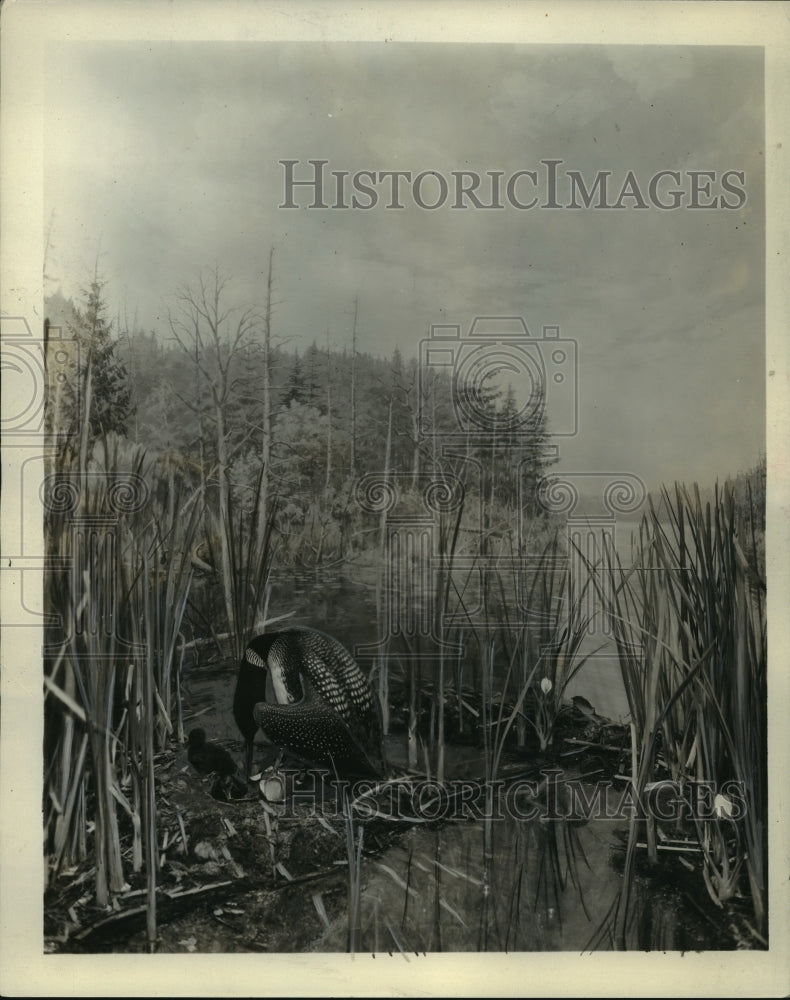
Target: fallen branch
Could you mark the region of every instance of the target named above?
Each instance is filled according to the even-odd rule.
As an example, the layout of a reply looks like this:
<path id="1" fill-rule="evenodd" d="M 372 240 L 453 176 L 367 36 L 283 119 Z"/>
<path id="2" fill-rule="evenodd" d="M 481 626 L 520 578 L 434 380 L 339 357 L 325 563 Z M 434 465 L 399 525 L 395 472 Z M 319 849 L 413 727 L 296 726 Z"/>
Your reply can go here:
<path id="1" fill-rule="evenodd" d="M 662 844 L 660 843 L 656 845 L 658 850 L 671 851 L 679 853 L 692 853 L 701 854 L 702 852 L 700 846 L 673 844 Z M 644 842 L 637 842 L 635 846 L 638 848 L 647 848 L 648 845 Z"/>
<path id="2" fill-rule="evenodd" d="M 249 882 L 239 879 L 219 882 L 182 891 L 157 890 L 157 916 L 160 923 L 171 919 L 178 903 L 178 915 L 183 916 L 183 903 L 197 904 L 205 898 L 249 889 Z M 147 904 L 124 910 L 102 919 L 73 935 L 73 940 L 82 941 L 100 932 L 119 927 L 129 922 L 142 924 L 145 920 L 147 911 Z"/>
<path id="3" fill-rule="evenodd" d="M 211 637 L 206 637 L 196 638 L 183 644 L 183 650 L 205 646 L 213 644 L 217 640 L 224 640 L 232 637 L 233 633 L 227 632 Z M 291 611 L 274 617 L 259 621 L 252 627 L 255 632 L 263 631 L 269 626 L 278 622 L 294 617 L 295 611 Z"/>
<path id="4" fill-rule="evenodd" d="M 571 737 L 565 737 L 564 742 L 575 745 L 590 747 L 603 750 L 607 750 L 612 752 L 621 753 L 624 751 L 624 747 L 620 746 L 620 747 L 608 744 Z"/>

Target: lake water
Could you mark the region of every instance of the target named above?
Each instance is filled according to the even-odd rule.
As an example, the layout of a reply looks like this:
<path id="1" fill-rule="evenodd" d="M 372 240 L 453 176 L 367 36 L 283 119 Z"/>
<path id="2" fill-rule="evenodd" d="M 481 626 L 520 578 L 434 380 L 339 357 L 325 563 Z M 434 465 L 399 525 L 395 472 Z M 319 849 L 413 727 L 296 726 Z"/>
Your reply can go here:
<path id="1" fill-rule="evenodd" d="M 353 945 L 357 951 L 491 951 L 581 950 L 612 946 L 606 930 L 622 881 L 616 865 L 627 823 L 610 819 L 570 820 L 541 814 L 527 818 L 507 808 L 489 823 L 463 815 L 437 825 L 404 825 L 404 834 L 382 853 L 360 858 L 361 895 Z M 326 630 L 353 651 L 379 640 L 373 571 L 344 572 L 280 573 L 274 581 L 269 611 L 271 616 L 292 613 L 287 622 Z M 673 949 L 706 946 L 693 920 L 684 917 L 677 893 L 637 880 L 634 891 L 635 916 L 627 934 L 628 947 Z M 198 667 L 187 670 L 185 686 L 190 712 L 203 712 L 210 737 L 239 739 L 231 713 L 234 670 L 208 671 Z M 601 716 L 625 721 L 628 711 L 616 659 L 610 646 L 588 661 L 565 695 L 583 694 Z M 294 950 L 345 951 L 349 944 L 349 917 L 347 907 L 317 937 L 294 944 Z M 448 747 L 448 775 L 480 776 L 485 771 L 481 752 Z M 387 751 L 391 762 L 405 770 L 407 759 L 405 734 L 396 731 L 388 738 Z M 336 864 L 348 864 L 343 818 L 331 817 L 339 833 Z M 624 560 L 630 555 L 629 533 L 620 532 L 617 546 Z M 606 641 L 605 634 L 587 637 L 584 652 Z M 539 762 L 524 762 L 531 776 L 540 776 Z M 308 891 L 303 906 L 312 907 Z M 353 825 L 355 837 L 364 824 Z"/>
<path id="2" fill-rule="evenodd" d="M 351 650 L 358 653 L 384 637 L 387 629 L 379 623 L 376 609 L 375 566 L 356 569 L 352 565 L 341 574 L 337 572 L 291 573 L 280 571 L 276 576 L 270 608 L 273 615 L 293 612 L 291 622 L 325 630 L 334 636 Z M 628 721 L 628 706 L 615 649 L 603 626 L 599 607 L 592 602 L 588 611 L 596 615 L 593 633 L 586 637 L 579 656 L 590 656 L 585 665 L 569 684 L 565 692 L 568 699 L 578 695 L 585 697 L 599 714 L 617 722 Z M 638 531 L 638 521 L 622 521 L 617 524 L 614 534 L 618 555 L 624 565 L 630 565 L 633 555 L 633 545 Z M 465 583 L 468 578 L 459 573 Z"/>

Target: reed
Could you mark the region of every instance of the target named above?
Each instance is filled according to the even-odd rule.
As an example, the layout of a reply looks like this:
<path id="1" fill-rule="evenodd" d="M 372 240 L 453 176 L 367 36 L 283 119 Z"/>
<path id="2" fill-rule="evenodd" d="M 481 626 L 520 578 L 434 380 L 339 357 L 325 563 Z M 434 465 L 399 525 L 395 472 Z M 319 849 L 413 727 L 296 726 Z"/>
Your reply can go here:
<path id="1" fill-rule="evenodd" d="M 432 719 L 435 718 L 434 740 L 435 754 L 434 758 L 436 778 L 439 783 L 444 782 L 446 753 L 445 740 L 445 705 L 448 695 L 445 690 L 450 673 L 447 669 L 447 661 L 459 647 L 455 641 L 456 629 L 452 622 L 453 614 L 450 597 L 453 593 L 454 566 L 464 506 L 462 498 L 454 515 L 441 514 L 438 527 L 438 567 L 435 576 L 435 587 L 433 616 L 435 636 L 440 640 L 434 675 Z"/>
<path id="2" fill-rule="evenodd" d="M 361 887 L 361 867 L 364 838 L 364 824 L 354 819 L 354 804 L 350 801 L 346 787 L 341 785 L 342 813 L 344 822 L 348 873 L 348 930 L 347 945 L 349 954 L 357 952 L 360 941 Z"/>
<path id="3" fill-rule="evenodd" d="M 581 655 L 581 647 L 590 623 L 589 615 L 584 611 L 589 580 L 577 581 L 559 541 L 559 532 L 555 531 L 543 550 L 529 591 L 528 606 L 530 610 L 527 631 L 520 648 L 522 686 L 530 677 L 534 695 L 534 717 L 527 717 L 538 738 L 540 750 L 544 753 L 553 739 L 555 723 L 562 707 L 567 687 L 593 654 Z M 530 655 L 538 668 L 535 674 L 529 669 Z"/>
<path id="4" fill-rule="evenodd" d="M 278 509 L 276 498 L 263 505 L 260 499 L 265 486 L 264 470 L 262 468 L 246 504 L 235 503 L 230 494 L 224 519 L 209 510 L 207 520 L 207 541 L 211 563 L 216 567 L 228 567 L 229 573 L 222 569 L 215 573 L 216 582 L 221 594 L 225 628 L 222 636 L 213 632 L 219 648 L 223 648 L 222 638 L 229 639 L 230 653 L 235 662 L 240 662 L 251 638 L 261 629 L 267 601 L 267 590 L 277 548 L 275 527 Z M 219 556 L 223 549 L 227 554 L 227 561 Z"/>
<path id="5" fill-rule="evenodd" d="M 191 579 L 190 551 L 199 516 L 199 498 L 188 495 L 138 448 L 131 449 L 117 437 L 98 440 L 88 457 L 65 450 L 45 508 L 48 561 L 46 577 L 50 640 L 57 635 L 56 620 L 60 623 L 61 642 L 49 642 L 45 673 L 45 745 L 47 749 L 47 800 L 52 807 L 44 813 L 51 875 L 87 858 L 87 845 L 92 838 L 96 902 L 103 907 L 127 887 L 121 852 L 120 808 L 132 827 L 132 866 L 136 872 L 146 865 L 149 905 L 149 943 L 153 949 L 156 935 L 155 902 L 157 855 L 154 758 L 172 731 L 174 663 Z M 92 809 L 93 831 L 87 828 Z"/>
<path id="6" fill-rule="evenodd" d="M 589 579 L 581 584 L 576 581 L 556 530 L 546 543 L 534 568 L 526 560 L 517 568 L 519 593 L 525 594 L 526 614 L 513 621 L 504 614 L 505 622 L 495 627 L 488 625 L 483 688 L 483 710 L 491 735 L 484 746 L 486 760 L 491 753 L 491 761 L 486 770 L 488 780 L 495 780 L 499 773 L 502 754 L 515 724 L 518 745 L 523 747 L 524 739 L 518 728 L 526 722 L 536 733 L 540 750 L 545 751 L 553 740 L 554 727 L 561 711 L 568 686 L 597 650 L 582 654 L 581 647 L 589 625 L 589 617 L 584 610 Z M 494 650 L 498 640 L 506 660 L 500 697 L 494 699 Z M 507 606 L 502 577 L 498 576 L 502 610 Z"/>
<path id="7" fill-rule="evenodd" d="M 512 742 L 515 728 L 517 745 L 523 746 L 525 741 L 518 728 L 529 724 L 536 733 L 541 751 L 549 747 L 568 685 L 591 656 L 580 653 L 589 620 L 583 611 L 587 583 L 581 586 L 573 579 L 571 569 L 556 532 L 547 540 L 536 562 L 524 554 L 507 560 L 512 576 L 488 564 L 481 605 L 482 615 L 468 616 L 468 626 L 479 650 L 480 716 L 486 807 L 482 824 L 483 855 L 478 946 L 487 951 L 499 901 L 495 888 L 500 882 L 495 867 L 496 851 L 493 800 L 500 778 L 503 755 Z M 515 594 L 521 597 L 519 604 L 526 614 L 509 613 Z"/>
<path id="8" fill-rule="evenodd" d="M 53 713 L 49 717 L 55 728 L 62 721 L 54 752 L 61 762 L 60 782 L 85 779 L 84 763 L 78 773 L 69 767 L 75 719 L 81 723 L 88 743 L 94 810 L 94 843 L 96 895 L 98 905 L 108 905 L 110 892 L 120 892 L 125 886 L 122 866 L 114 793 L 120 793 L 116 771 L 114 716 L 120 631 L 117 616 L 120 600 L 118 547 L 119 531 L 111 524 L 109 494 L 111 483 L 107 475 L 88 474 L 86 461 L 80 456 L 67 472 L 62 471 L 46 509 L 46 531 L 50 560 L 47 581 L 48 611 L 58 616 L 67 635 L 53 669 L 47 677 L 46 691 L 63 695 L 57 699 L 63 705 L 74 704 L 65 720 Z M 133 475 L 140 475 L 142 459 L 138 454 L 133 465 Z M 86 822 L 86 816 L 72 813 L 72 817 Z M 58 672 L 62 665 L 64 677 L 59 685 Z"/>
<path id="9" fill-rule="evenodd" d="M 640 527 L 640 542 L 635 565 L 624 570 L 614 552 L 604 553 L 608 588 L 598 587 L 611 624 L 632 721 L 634 756 L 632 782 L 640 799 L 649 782 L 666 775 L 681 784 L 713 788 L 713 808 L 692 818 L 703 859 L 702 878 L 712 901 L 720 907 L 743 889 L 750 895 L 756 931 L 762 936 L 766 928 L 767 800 L 766 751 L 767 649 L 763 590 L 757 558 L 747 559 L 739 540 L 739 514 L 730 488 L 716 489 L 712 503 L 703 503 L 696 487 L 691 491 L 678 485 L 672 493 L 664 489 L 660 509 L 652 504 Z M 628 842 L 623 893 L 618 906 L 616 940 L 624 948 L 637 825 L 632 821 Z M 655 858 L 654 825 L 648 816 L 647 828 L 649 857 Z M 754 512 L 747 511 L 747 522 L 754 523 Z"/>

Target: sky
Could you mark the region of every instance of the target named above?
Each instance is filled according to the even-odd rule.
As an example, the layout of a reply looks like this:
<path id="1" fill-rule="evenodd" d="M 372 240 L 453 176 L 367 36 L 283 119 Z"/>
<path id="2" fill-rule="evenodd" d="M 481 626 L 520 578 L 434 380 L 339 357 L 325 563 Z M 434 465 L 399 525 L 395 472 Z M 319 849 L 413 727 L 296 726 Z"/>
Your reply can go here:
<path id="1" fill-rule="evenodd" d="M 466 337 L 475 316 L 521 316 L 535 339 L 551 325 L 575 348 L 574 399 L 547 378 L 549 430 L 564 427 L 574 406 L 576 433 L 558 438 L 561 471 L 629 472 L 651 487 L 679 479 L 707 484 L 755 464 L 765 447 L 764 103 L 762 50 L 755 47 L 376 43 L 190 42 L 54 43 L 48 52 L 45 97 L 45 197 L 47 290 L 78 296 L 98 265 L 112 313 L 166 338 L 178 289 L 215 264 L 229 276 L 229 302 L 260 307 L 270 249 L 274 248 L 275 336 L 291 349 L 302 351 L 315 341 L 350 348 L 354 299 L 358 298 L 358 348 L 378 356 L 419 356 L 433 324 L 458 324 Z M 295 160 L 294 178 L 311 177 L 310 159 L 327 160 L 328 203 L 336 197 L 330 171 L 433 171 L 453 185 L 453 171 L 500 172 L 503 209 L 451 208 L 453 194 L 435 210 L 419 207 L 408 184 L 402 186 L 401 209 L 388 208 L 389 182 L 374 185 L 380 198 L 374 208 L 310 208 L 310 191 L 295 188 L 296 209 L 286 209 L 284 160 Z M 630 171 L 648 208 L 637 208 L 638 197 L 622 198 L 623 209 L 571 208 L 568 171 L 576 171 L 588 188 L 607 171 L 607 203 L 615 203 Z M 648 198 L 649 181 L 661 170 L 678 171 L 683 195 L 678 209 L 657 209 Z M 519 170 L 535 171 L 537 185 L 523 175 L 512 193 L 523 204 L 538 196 L 538 206 L 519 210 L 503 193 L 507 179 Z M 696 200 L 718 208 L 690 208 L 691 171 L 709 171 L 714 179 Z M 547 208 L 546 160 L 558 160 L 557 208 Z M 438 199 L 438 182 L 427 178 L 417 194 L 428 204 Z M 483 204 L 490 200 L 490 178 L 478 191 Z M 658 196 L 666 200 L 673 183 L 663 179 Z"/>

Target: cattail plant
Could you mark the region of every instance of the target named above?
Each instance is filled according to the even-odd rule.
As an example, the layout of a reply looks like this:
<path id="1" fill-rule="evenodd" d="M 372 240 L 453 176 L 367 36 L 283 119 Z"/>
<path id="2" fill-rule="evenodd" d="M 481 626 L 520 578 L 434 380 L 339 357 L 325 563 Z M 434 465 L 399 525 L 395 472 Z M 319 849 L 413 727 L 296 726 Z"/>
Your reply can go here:
<path id="1" fill-rule="evenodd" d="M 92 809 L 96 902 L 103 907 L 127 886 L 120 849 L 119 807 L 128 817 L 133 830 L 132 865 L 137 872 L 146 864 L 150 913 L 148 922 L 151 947 L 155 942 L 156 828 L 154 757 L 172 730 L 172 668 L 191 578 L 190 552 L 199 514 L 199 498 L 175 492 L 172 478 L 160 476 L 139 447 L 128 451 L 116 437 L 98 440 L 88 460 L 74 452 L 70 461 L 65 454 L 51 485 L 45 506 L 48 553 L 47 591 L 48 611 L 59 618 L 65 638 L 46 659 L 45 684 L 48 702 L 45 733 L 48 750 L 48 798 L 54 808 L 45 813 L 53 874 L 86 857 L 88 818 Z"/>
<path id="2" fill-rule="evenodd" d="M 346 786 L 341 786 L 342 812 L 344 822 L 346 846 L 346 855 L 348 867 L 348 933 L 347 946 L 349 954 L 353 954 L 358 950 L 360 930 L 361 898 L 361 867 L 364 837 L 364 824 L 355 822 L 353 806 L 349 798 Z"/>
<path id="3" fill-rule="evenodd" d="M 441 513 L 438 529 L 438 551 L 439 565 L 435 577 L 434 611 L 433 616 L 435 636 L 440 640 L 433 687 L 433 713 L 436 719 L 436 726 L 434 734 L 436 779 L 440 783 L 445 780 L 445 683 L 451 672 L 447 669 L 447 662 L 456 645 L 453 641 L 455 631 L 452 626 L 451 595 L 453 591 L 454 561 L 458 545 L 459 532 L 463 514 L 463 495 L 461 495 L 453 517 Z M 452 486 L 448 486 L 447 495 L 452 496 Z"/>
<path id="4" fill-rule="evenodd" d="M 766 923 L 766 688 L 767 654 L 762 580 L 756 558 L 747 559 L 738 537 L 738 518 L 731 489 L 716 490 L 712 503 L 703 504 L 699 492 L 677 486 L 673 495 L 664 489 L 661 510 L 652 505 L 640 528 L 640 546 L 635 565 L 625 571 L 611 550 L 604 557 L 610 586 L 599 590 L 610 620 L 631 714 L 633 753 L 632 780 L 638 797 L 651 780 L 666 772 L 677 783 L 713 787 L 715 796 L 710 810 L 692 816 L 703 861 L 702 879 L 713 902 L 721 907 L 740 890 L 745 871 L 757 934 L 764 934 Z M 626 856 L 625 878 L 617 916 L 616 941 L 624 948 L 637 825 L 632 819 Z M 649 817 L 647 825 L 649 855 L 656 855 Z"/>
<path id="5" fill-rule="evenodd" d="M 261 469 L 248 504 L 235 504 L 229 493 L 225 518 L 209 513 L 207 524 L 209 553 L 213 564 L 221 567 L 218 577 L 218 584 L 222 594 L 226 628 L 223 634 L 214 634 L 219 645 L 224 638 L 229 640 L 231 654 L 236 662 L 240 661 L 251 638 L 260 627 L 265 611 L 269 578 L 276 552 L 276 539 L 275 528 L 277 513 L 276 499 L 270 499 L 265 506 L 261 502 L 261 492 L 264 488 L 264 470 Z M 219 559 L 219 553 L 225 551 L 227 559 Z"/>
<path id="6" fill-rule="evenodd" d="M 491 764 L 487 769 L 492 780 L 497 776 L 503 751 L 510 733 L 523 720 L 535 730 L 542 752 L 549 746 L 567 687 L 595 651 L 582 655 L 581 648 L 590 620 L 584 611 L 587 582 L 580 585 L 574 578 L 569 561 L 564 557 L 556 532 L 546 544 L 535 568 L 521 567 L 522 576 L 532 573 L 529 587 L 524 589 L 526 614 L 521 621 L 504 614 L 505 622 L 495 626 L 489 623 L 484 631 L 485 636 L 482 701 L 484 716 L 489 722 L 483 728 L 492 732 L 486 743 L 486 760 L 490 752 Z M 495 650 L 500 642 L 503 656 L 501 694 L 494 714 L 494 676 Z M 502 607 L 506 604 L 503 578 L 498 575 Z M 511 701 L 506 695 L 512 690 Z"/>
<path id="7" fill-rule="evenodd" d="M 541 751 L 545 751 L 553 739 L 554 728 L 567 687 L 593 653 L 580 656 L 580 650 L 589 625 L 589 616 L 583 611 L 589 579 L 580 584 L 560 547 L 559 536 L 556 531 L 543 550 L 528 593 L 528 619 L 527 630 L 520 645 L 521 683 L 527 682 L 530 657 L 537 668 L 532 676 L 534 716 L 526 715 L 527 721 L 535 730 Z"/>

